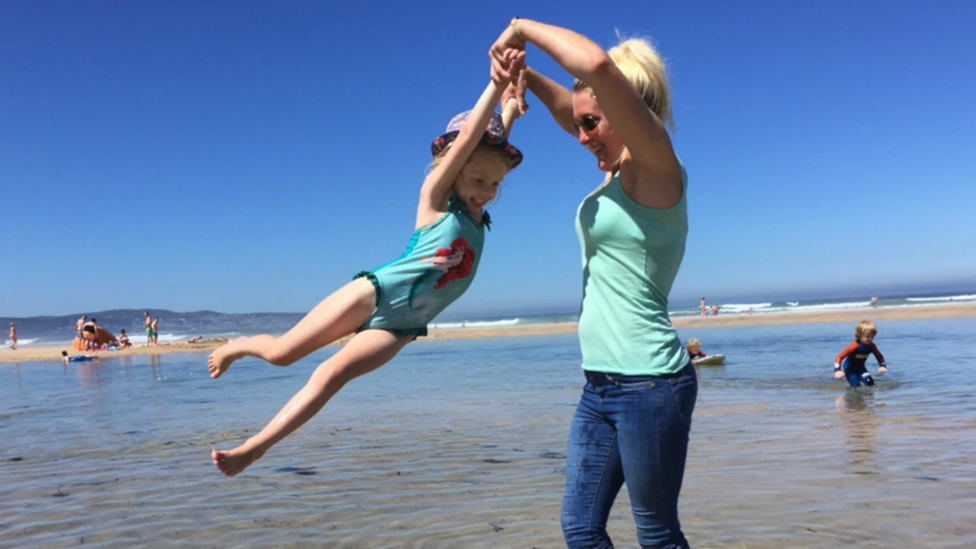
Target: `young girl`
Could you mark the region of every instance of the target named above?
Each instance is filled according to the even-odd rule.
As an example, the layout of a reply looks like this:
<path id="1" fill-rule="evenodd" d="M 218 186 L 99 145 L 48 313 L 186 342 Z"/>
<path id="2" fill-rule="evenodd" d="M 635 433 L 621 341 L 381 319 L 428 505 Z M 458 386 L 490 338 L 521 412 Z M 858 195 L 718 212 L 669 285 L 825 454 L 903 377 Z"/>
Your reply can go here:
<path id="1" fill-rule="evenodd" d="M 259 357 L 277 366 L 287 366 L 346 335 L 357 333 L 343 348 L 317 368 L 306 385 L 284 407 L 262 431 L 232 451 L 212 451 L 212 462 L 228 477 L 241 472 L 274 445 L 311 419 L 348 381 L 376 369 L 392 359 L 407 343 L 427 333 L 427 324 L 468 289 L 478 267 L 484 240 L 484 229 L 491 221 L 484 207 L 496 197 L 501 180 L 522 161 L 522 153 L 507 141 L 508 129 L 519 113 L 515 98 L 506 100 L 501 118 L 493 111 L 510 82 L 507 78 L 496 78 L 484 91 L 472 111 L 453 117 L 445 133 L 431 144 L 434 161 L 420 193 L 415 232 L 403 256 L 375 270 L 358 274 L 354 280 L 325 299 L 282 337 L 263 335 L 236 340 L 217 349 L 208 359 L 211 376 L 218 379 L 235 360 L 247 356 Z M 512 73 L 517 76 L 526 54 L 512 50 L 505 58 Z"/>

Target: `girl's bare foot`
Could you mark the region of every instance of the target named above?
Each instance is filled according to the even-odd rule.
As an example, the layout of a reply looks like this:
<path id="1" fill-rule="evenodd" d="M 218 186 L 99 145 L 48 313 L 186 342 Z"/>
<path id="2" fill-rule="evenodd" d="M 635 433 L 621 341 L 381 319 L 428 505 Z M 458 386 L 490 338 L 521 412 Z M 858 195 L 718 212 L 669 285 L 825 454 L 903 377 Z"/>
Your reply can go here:
<path id="1" fill-rule="evenodd" d="M 245 451 L 243 445 L 229 451 L 221 451 L 213 450 L 211 456 L 213 462 L 217 467 L 225 476 L 232 477 L 245 470 L 248 466 L 261 457 L 263 453 L 256 450 Z"/>
<path id="2" fill-rule="evenodd" d="M 230 366 L 233 362 L 245 355 L 242 349 L 243 345 L 247 338 L 243 337 L 223 345 L 216 349 L 208 358 L 208 367 L 210 374 L 213 379 L 219 378 Z"/>

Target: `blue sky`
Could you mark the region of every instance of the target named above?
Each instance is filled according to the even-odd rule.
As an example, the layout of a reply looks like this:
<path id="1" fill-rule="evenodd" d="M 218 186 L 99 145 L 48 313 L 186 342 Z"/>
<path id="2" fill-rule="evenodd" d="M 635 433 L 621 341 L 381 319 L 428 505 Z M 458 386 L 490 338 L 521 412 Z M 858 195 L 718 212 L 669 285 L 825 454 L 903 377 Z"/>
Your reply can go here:
<path id="1" fill-rule="evenodd" d="M 400 255 L 410 238 L 430 144 L 454 114 L 471 107 L 489 79 L 488 49 L 513 14 L 575 29 L 609 48 L 616 32 L 651 37 L 671 64 L 677 151 L 688 168 L 690 232 L 686 257 L 672 293 L 672 306 L 723 300 L 896 292 L 901 288 L 976 287 L 976 100 L 976 2 L 706 1 L 671 3 L 628 0 L 597 10 L 588 2 L 533 2 L 530 8 L 468 2 L 26 1 L 0 2 L 0 317 L 62 314 L 115 308 L 303 312 L 358 273 Z M 511 135 L 527 159 L 505 182 L 477 280 L 451 317 L 576 308 L 580 293 L 580 256 L 573 223 L 578 202 L 603 179 L 590 155 L 555 126 L 541 104 L 531 98 L 532 109 Z M 572 79 L 531 46 L 528 63 L 562 83 Z"/>

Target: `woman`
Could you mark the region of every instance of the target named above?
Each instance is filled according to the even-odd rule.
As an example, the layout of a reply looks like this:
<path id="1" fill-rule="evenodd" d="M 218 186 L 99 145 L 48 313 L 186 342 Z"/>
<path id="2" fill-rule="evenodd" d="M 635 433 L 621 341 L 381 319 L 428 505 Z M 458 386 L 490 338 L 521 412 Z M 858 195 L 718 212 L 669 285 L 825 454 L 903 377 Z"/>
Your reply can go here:
<path id="1" fill-rule="evenodd" d="M 85 343 L 85 351 L 93 351 L 98 345 L 98 327 L 96 319 L 94 317 L 83 324 L 83 331 Z"/>
<path id="2" fill-rule="evenodd" d="M 578 212 L 577 229 L 583 251 L 584 284 L 579 333 L 586 384 L 572 425 L 567 456 L 567 480 L 562 512 L 563 529 L 568 547 L 613 547 L 604 527 L 614 499 L 626 481 L 641 547 L 688 547 L 677 517 L 677 503 L 685 465 L 689 430 L 697 392 L 696 373 L 669 320 L 667 309 L 669 292 L 683 257 L 687 233 L 686 174 L 675 154 L 664 123 L 672 121 L 665 63 L 647 42 L 630 39 L 607 52 L 585 37 L 567 29 L 515 18 L 492 47 L 493 72 L 505 76 L 505 48 L 522 48 L 532 42 L 577 79 L 569 91 L 531 69 L 523 70 L 526 86 L 547 106 L 554 119 L 596 157 L 599 169 L 607 174 L 603 184 L 583 200 Z"/>

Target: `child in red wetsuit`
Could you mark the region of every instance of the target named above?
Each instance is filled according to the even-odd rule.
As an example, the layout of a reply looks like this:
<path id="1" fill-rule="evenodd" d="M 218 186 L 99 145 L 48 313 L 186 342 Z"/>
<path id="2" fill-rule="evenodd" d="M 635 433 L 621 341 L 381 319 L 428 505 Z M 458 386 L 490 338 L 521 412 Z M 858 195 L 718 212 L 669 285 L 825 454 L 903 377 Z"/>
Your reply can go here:
<path id="1" fill-rule="evenodd" d="M 701 349 L 701 344 L 700 340 L 696 338 L 693 338 L 689 340 L 687 347 L 687 351 L 689 355 L 692 360 L 698 359 L 702 359 L 708 357 Z"/>
<path id="2" fill-rule="evenodd" d="M 880 364 L 878 375 L 884 375 L 888 370 L 883 356 L 873 342 L 877 332 L 876 326 L 871 321 L 863 321 L 857 327 L 855 332 L 856 340 L 843 350 L 836 360 L 834 365 L 835 379 L 841 379 L 846 378 L 851 387 L 858 387 L 862 382 L 867 386 L 874 386 L 874 381 L 866 368 L 866 361 L 872 353 Z"/>

